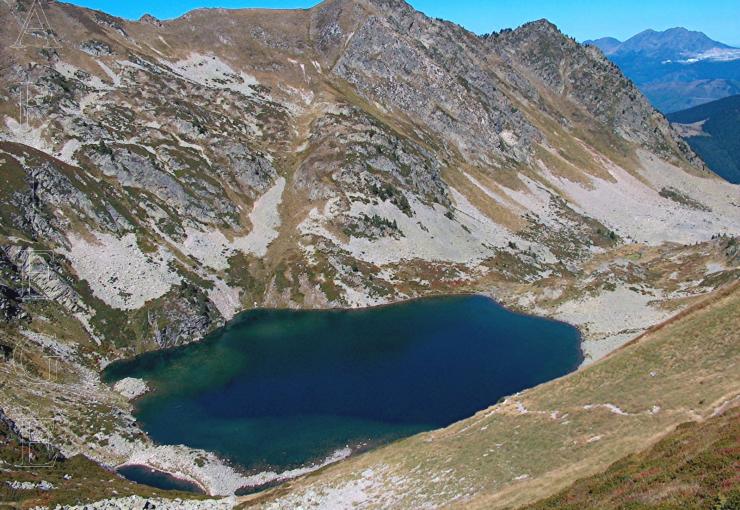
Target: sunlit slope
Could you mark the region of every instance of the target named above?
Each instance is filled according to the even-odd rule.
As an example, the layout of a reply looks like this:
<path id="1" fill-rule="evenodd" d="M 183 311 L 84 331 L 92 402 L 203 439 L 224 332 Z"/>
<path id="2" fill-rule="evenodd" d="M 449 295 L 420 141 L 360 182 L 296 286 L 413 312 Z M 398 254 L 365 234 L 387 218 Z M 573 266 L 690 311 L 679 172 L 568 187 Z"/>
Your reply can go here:
<path id="1" fill-rule="evenodd" d="M 539 510 L 551 509 L 564 510 L 573 510 L 585 508 L 598 508 L 604 510 L 628 507 L 635 508 L 711 508 L 721 510 L 740 508 L 740 486 L 737 482 L 737 472 L 740 455 L 738 444 L 740 440 L 740 408 L 734 407 L 701 423 L 689 422 L 681 425 L 657 444 L 646 451 L 631 455 L 615 463 L 605 472 L 577 482 L 572 486 L 553 497 L 527 508 Z"/>

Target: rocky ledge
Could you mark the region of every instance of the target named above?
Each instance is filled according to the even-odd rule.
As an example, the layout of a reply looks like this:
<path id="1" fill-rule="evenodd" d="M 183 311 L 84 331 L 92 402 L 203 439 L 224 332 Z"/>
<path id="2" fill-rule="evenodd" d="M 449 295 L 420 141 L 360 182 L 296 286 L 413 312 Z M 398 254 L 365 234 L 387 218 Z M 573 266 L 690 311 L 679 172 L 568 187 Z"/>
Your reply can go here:
<path id="1" fill-rule="evenodd" d="M 150 391 L 150 389 L 144 380 L 133 378 L 126 378 L 117 382 L 114 386 L 114 390 L 130 400 L 136 399 Z"/>

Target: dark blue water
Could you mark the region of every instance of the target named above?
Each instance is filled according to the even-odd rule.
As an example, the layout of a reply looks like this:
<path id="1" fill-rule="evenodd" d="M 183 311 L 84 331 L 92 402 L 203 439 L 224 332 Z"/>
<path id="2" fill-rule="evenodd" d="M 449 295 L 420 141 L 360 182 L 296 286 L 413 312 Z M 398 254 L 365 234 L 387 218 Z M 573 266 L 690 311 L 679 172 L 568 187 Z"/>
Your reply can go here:
<path id="1" fill-rule="evenodd" d="M 581 364 L 580 337 L 575 328 L 559 322 L 511 313 L 485 297 L 469 296 L 422 300 L 394 306 L 355 311 L 310 312 L 258 310 L 244 313 L 226 327 L 197 344 L 148 354 L 109 366 L 103 376 L 109 383 L 128 376 L 145 379 L 155 391 L 137 401 L 135 417 L 155 441 L 162 444 L 183 444 L 216 452 L 250 470 L 283 470 L 317 462 L 343 446 L 374 445 L 451 424 L 493 404 L 500 398 L 571 372 Z"/>
<path id="2" fill-rule="evenodd" d="M 202 489 L 197 485 L 188 481 L 177 478 L 166 473 L 144 466 L 132 465 L 128 465 L 117 468 L 117 472 L 126 478 L 137 482 L 143 484 L 162 489 L 198 493 L 203 493 Z"/>

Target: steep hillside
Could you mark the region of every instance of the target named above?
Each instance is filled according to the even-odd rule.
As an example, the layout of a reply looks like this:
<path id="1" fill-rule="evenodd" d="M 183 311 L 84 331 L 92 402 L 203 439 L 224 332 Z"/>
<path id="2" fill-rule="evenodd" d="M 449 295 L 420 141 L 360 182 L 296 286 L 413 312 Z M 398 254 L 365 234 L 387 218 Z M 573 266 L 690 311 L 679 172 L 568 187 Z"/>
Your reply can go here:
<path id="1" fill-rule="evenodd" d="M 598 363 L 579 372 L 513 396 L 471 418 L 443 430 L 422 434 L 352 459 L 296 481 L 287 486 L 245 501 L 245 507 L 269 508 L 325 508 L 341 502 L 352 508 L 516 508 L 552 495 L 578 479 L 601 472 L 627 454 L 645 449 L 681 423 L 707 419 L 740 402 L 740 375 L 735 368 L 740 351 L 740 286 L 736 286 L 710 299 L 682 316 L 662 325 Z M 680 446 L 682 455 L 690 455 L 696 446 Z"/>
<path id="2" fill-rule="evenodd" d="M 656 108 L 666 113 L 682 110 L 725 97 L 740 93 L 740 49 L 712 40 L 703 33 L 680 28 L 674 28 L 662 32 L 647 30 L 623 42 L 608 37 L 584 43 L 598 47 L 636 84 Z"/>
<path id="3" fill-rule="evenodd" d="M 737 472 L 740 462 L 738 443 L 740 436 L 740 408 L 735 407 L 702 423 L 690 422 L 683 424 L 649 450 L 628 456 L 609 467 L 606 472 L 578 482 L 559 494 L 527 508 L 564 510 L 585 508 L 614 509 L 626 506 L 650 508 L 712 508 L 720 510 L 728 510 L 740 507 L 740 488 L 737 483 Z"/>
<path id="4" fill-rule="evenodd" d="M 740 184 L 740 94 L 669 115 L 668 118 L 691 146 L 702 158 L 712 170 L 732 183 Z"/>
<path id="5" fill-rule="evenodd" d="M 715 289 L 737 279 L 740 190 L 710 172 L 670 125 L 597 49 L 578 45 L 544 20 L 482 38 L 444 21 L 429 19 L 400 0 L 328 0 L 309 10 L 199 10 L 165 23 L 147 16 L 136 23 L 55 1 L 46 6 L 49 30 L 19 36 L 15 29 L 0 31 L 0 342 L 11 355 L 0 363 L 0 374 L 10 391 L 0 393 L 0 407 L 26 435 L 53 442 L 67 457 L 82 453 L 111 467 L 135 459 L 189 477 L 217 495 L 233 493 L 243 476 L 208 452 L 152 444 L 133 419 L 128 398 L 99 382 L 98 371 L 112 360 L 197 340 L 246 309 L 257 307 L 329 308 L 369 306 L 436 294 L 475 292 L 492 296 L 513 308 L 566 320 L 582 328 L 589 364 Z M 30 0 L 0 3 L 0 24 L 15 28 L 30 11 Z"/>

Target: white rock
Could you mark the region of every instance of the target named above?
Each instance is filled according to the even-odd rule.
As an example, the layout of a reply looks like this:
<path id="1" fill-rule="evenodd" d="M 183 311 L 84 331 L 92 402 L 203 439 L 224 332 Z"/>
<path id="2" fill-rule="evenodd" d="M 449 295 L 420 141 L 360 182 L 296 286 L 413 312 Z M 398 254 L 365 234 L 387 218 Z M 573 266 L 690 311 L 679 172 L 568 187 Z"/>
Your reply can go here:
<path id="1" fill-rule="evenodd" d="M 126 378 L 117 382 L 114 386 L 114 390 L 130 400 L 132 400 L 150 391 L 150 389 L 144 380 L 133 378 Z"/>

